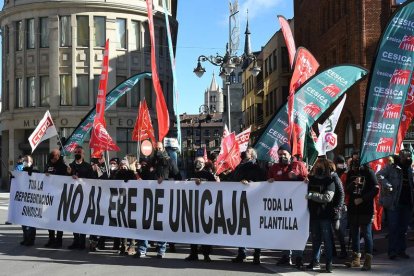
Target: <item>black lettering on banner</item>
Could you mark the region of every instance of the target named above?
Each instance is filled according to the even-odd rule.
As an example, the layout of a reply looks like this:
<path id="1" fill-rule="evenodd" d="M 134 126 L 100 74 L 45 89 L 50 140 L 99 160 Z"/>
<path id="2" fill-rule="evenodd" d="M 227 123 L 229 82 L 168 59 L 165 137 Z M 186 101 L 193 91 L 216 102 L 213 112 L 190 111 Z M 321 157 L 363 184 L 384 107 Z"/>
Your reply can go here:
<path id="1" fill-rule="evenodd" d="M 233 222 L 232 224 L 230 218 L 227 218 L 227 224 L 228 230 L 230 235 L 234 235 L 235 231 L 236 233 L 237 223 L 237 216 L 238 218 L 237 209 L 237 191 L 233 191 L 232 200 L 232 208 Z"/>
<path id="2" fill-rule="evenodd" d="M 155 195 L 154 220 L 154 230 L 158 230 L 161 231 L 163 230 L 163 226 L 162 221 L 159 221 L 158 218 L 158 214 L 163 212 L 163 205 L 159 203 L 159 199 L 162 198 L 164 198 L 164 190 L 162 189 L 156 189 L 155 191 Z"/>
<path id="3" fill-rule="evenodd" d="M 194 214 L 196 233 L 199 233 L 200 228 L 199 225 L 199 190 L 196 190 L 195 193 L 195 202 L 194 209 L 195 207 Z"/>
<path id="4" fill-rule="evenodd" d="M 223 198 L 222 191 L 218 191 L 217 194 L 215 206 L 214 219 L 214 233 L 218 234 L 218 229 L 220 226 L 223 230 L 223 234 L 227 234 L 227 229 L 225 219 L 223 204 Z"/>
<path id="5" fill-rule="evenodd" d="M 193 225 L 192 218 L 193 210 L 192 206 L 193 198 L 193 191 L 189 189 L 189 199 L 187 200 L 186 190 L 182 190 L 182 204 L 181 202 L 182 208 L 182 217 L 181 215 L 182 223 L 182 231 L 186 233 L 186 221 L 190 232 L 193 232 Z"/>
<path id="6" fill-rule="evenodd" d="M 127 227 L 128 227 L 125 213 L 125 209 L 127 201 L 126 194 L 126 189 L 124 188 L 119 188 L 118 198 L 117 205 L 117 213 L 118 227 L 122 227 L 123 225 Z M 122 222 L 121 220 L 122 218 Z"/>
<path id="7" fill-rule="evenodd" d="M 208 222 L 206 222 L 205 217 L 205 208 L 206 202 L 208 202 L 210 206 L 212 203 L 212 196 L 210 191 L 209 190 L 205 190 L 202 195 L 201 202 L 200 216 L 201 220 L 202 227 L 204 232 L 208 234 L 211 233 L 212 227 L 212 218 L 210 217 L 208 217 Z"/>
<path id="8" fill-rule="evenodd" d="M 128 190 L 128 227 L 136 229 L 137 227 L 136 220 L 132 218 L 132 212 L 134 212 L 137 210 L 136 205 L 137 204 L 132 202 L 132 198 L 136 198 L 137 196 L 137 189 L 135 188 L 131 188 L 129 189 Z"/>
<path id="9" fill-rule="evenodd" d="M 169 219 L 169 223 L 170 227 L 173 232 L 177 232 L 179 227 L 180 213 L 180 204 L 178 204 L 180 201 L 181 196 L 180 191 L 179 189 L 175 190 L 170 190 L 170 200 Z M 175 203 L 174 198 L 174 191 L 176 191 L 177 196 L 177 200 Z M 173 217 L 174 207 L 176 208 L 175 221 Z"/>
<path id="10" fill-rule="evenodd" d="M 150 229 L 152 220 L 153 206 L 153 194 L 151 189 L 144 189 L 143 194 L 143 208 L 142 221 L 142 225 L 143 229 Z M 148 213 L 148 217 L 146 217 L 147 212 L 147 208 L 149 208 Z"/>
<path id="11" fill-rule="evenodd" d="M 112 217 L 111 212 L 116 210 L 116 203 L 113 201 L 114 199 L 118 194 L 118 190 L 115 188 L 110 188 L 110 194 L 108 212 L 109 222 L 109 226 L 117 226 L 117 222 L 116 218 Z"/>
<path id="12" fill-rule="evenodd" d="M 78 218 L 80 214 L 82 207 L 84 196 L 82 186 L 81 184 L 78 184 L 74 192 L 74 193 L 73 197 L 71 201 L 70 214 L 70 220 L 71 222 L 75 222 Z M 77 207 L 77 209 L 75 212 L 75 203 L 78 197 L 79 197 L 79 203 Z"/>
<path id="13" fill-rule="evenodd" d="M 95 186 L 92 186 L 90 192 L 89 197 L 89 201 L 87 209 L 83 222 L 85 224 L 89 217 L 91 220 L 91 224 L 94 224 L 95 220 L 95 218 L 96 208 L 94 199 L 95 193 Z"/>
<path id="14" fill-rule="evenodd" d="M 98 191 L 97 204 L 97 212 L 95 222 L 96 225 L 103 225 L 104 223 L 104 217 L 100 212 L 100 201 L 102 194 L 102 188 L 100 187 L 98 187 Z"/>
<path id="15" fill-rule="evenodd" d="M 251 234 L 251 228 L 250 219 L 249 208 L 247 198 L 246 191 L 242 191 L 242 193 L 240 199 L 240 212 L 239 210 L 240 219 L 238 231 L 238 235 L 242 235 L 241 234 L 244 227 L 246 229 L 246 233 L 249 237 Z M 245 217 L 244 215 L 245 213 Z"/>
<path id="16" fill-rule="evenodd" d="M 64 183 L 63 189 L 62 191 L 59 205 L 58 212 L 57 220 L 61 221 L 61 213 L 63 221 L 67 221 L 67 217 L 69 209 L 73 191 L 74 184 L 71 184 L 69 189 L 69 193 L 68 195 L 67 188 L 68 184 L 66 183 Z M 63 211 L 63 215 L 62 213 Z"/>

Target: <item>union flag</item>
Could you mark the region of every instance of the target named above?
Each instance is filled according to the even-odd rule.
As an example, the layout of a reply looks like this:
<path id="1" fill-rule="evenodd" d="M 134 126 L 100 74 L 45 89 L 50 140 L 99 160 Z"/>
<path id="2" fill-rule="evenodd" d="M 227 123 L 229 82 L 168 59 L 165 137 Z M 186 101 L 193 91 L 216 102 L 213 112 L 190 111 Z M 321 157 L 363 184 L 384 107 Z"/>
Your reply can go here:
<path id="1" fill-rule="evenodd" d="M 152 125 L 148 107 L 145 99 L 140 102 L 140 103 L 136 121 L 134 129 L 132 135 L 132 140 L 137 141 L 141 141 L 145 140 L 150 139 L 154 147 L 156 142 L 155 137 L 154 130 Z"/>

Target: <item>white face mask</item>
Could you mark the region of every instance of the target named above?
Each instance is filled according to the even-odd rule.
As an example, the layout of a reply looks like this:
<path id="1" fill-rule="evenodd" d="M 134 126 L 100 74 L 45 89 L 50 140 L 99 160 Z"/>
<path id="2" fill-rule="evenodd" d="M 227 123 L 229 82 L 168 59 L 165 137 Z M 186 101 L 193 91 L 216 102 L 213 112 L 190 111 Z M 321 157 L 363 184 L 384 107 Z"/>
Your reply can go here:
<path id="1" fill-rule="evenodd" d="M 29 167 L 33 164 L 30 162 L 29 162 L 24 161 L 23 163 L 23 167 Z"/>
<path id="2" fill-rule="evenodd" d="M 119 167 L 116 165 L 111 165 L 110 169 L 113 170 L 115 170 Z"/>
<path id="3" fill-rule="evenodd" d="M 344 164 L 337 164 L 337 168 L 340 169 L 346 169 L 346 165 Z"/>

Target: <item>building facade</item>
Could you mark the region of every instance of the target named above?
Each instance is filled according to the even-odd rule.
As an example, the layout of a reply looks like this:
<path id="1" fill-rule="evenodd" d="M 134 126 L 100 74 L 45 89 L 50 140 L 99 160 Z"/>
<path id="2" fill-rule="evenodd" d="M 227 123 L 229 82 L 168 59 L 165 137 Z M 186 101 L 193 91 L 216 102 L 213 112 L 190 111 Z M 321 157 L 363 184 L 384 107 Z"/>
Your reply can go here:
<path id="1" fill-rule="evenodd" d="M 2 141 L 1 159 L 7 160 L 9 169 L 13 170 L 17 156 L 31 153 L 28 138 L 45 112 L 49 110 L 61 136 L 67 137 L 95 104 L 98 85 L 101 72 L 105 40 L 109 38 L 109 67 L 108 92 L 120 83 L 133 75 L 151 70 L 150 55 L 150 43 L 147 19 L 146 1 L 119 0 L 114 2 L 75 0 L 68 1 L 24 0 L 6 0 L 0 15 L 0 26 L 2 30 L 2 111 L 0 115 Z M 114 137 L 121 149 L 118 156 L 136 152 L 136 145 L 131 138 L 140 99 L 146 98 L 152 116 L 155 115 L 155 95 L 152 91 L 152 79 L 144 79 L 128 94 L 122 97 L 106 114 L 108 132 Z M 170 113 L 170 118 L 174 118 L 172 88 L 173 84 L 167 44 L 166 30 L 162 4 L 163 0 L 154 1 L 154 22 L 157 62 L 161 83 Z M 46 161 L 50 150 L 57 147 L 57 137 L 42 143 L 33 153 L 36 165 L 41 169 Z M 173 43 L 175 47 L 178 25 L 176 20 L 177 0 L 167 0 Z M 7 183 L 7 174 L 3 171 L 2 178 L 3 188 Z M 85 149 L 89 148 L 86 140 Z"/>
<path id="2" fill-rule="evenodd" d="M 320 64 L 319 72 L 331 66 L 344 63 L 350 63 L 359 65 L 370 70 L 377 47 L 378 40 L 398 2 L 405 1 L 385 0 L 380 1 L 372 0 L 294 0 L 295 36 L 296 45 L 306 47 L 313 54 Z M 338 137 L 338 146 L 335 151 L 339 154 L 349 155 L 355 149 L 359 149 L 360 145 L 362 132 L 363 108 L 368 79 L 367 77 L 364 81 L 360 82 L 347 92 L 348 96 L 336 129 Z"/>

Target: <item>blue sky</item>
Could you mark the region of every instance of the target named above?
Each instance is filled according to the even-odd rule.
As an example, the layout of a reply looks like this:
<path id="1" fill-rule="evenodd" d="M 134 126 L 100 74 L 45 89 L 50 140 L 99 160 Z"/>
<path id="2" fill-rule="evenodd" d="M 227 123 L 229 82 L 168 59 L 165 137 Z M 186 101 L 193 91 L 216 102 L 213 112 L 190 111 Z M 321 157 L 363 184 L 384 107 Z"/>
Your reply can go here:
<path id="1" fill-rule="evenodd" d="M 194 67 L 196 67 L 198 56 L 203 54 L 207 56 L 217 54 L 224 55 L 229 33 L 228 19 L 229 15 L 229 0 L 178 0 L 178 11 L 177 18 L 179 25 L 176 58 L 177 79 L 179 94 L 179 105 L 178 110 L 180 114 L 185 112 L 190 113 L 198 113 L 199 106 L 203 104 L 203 97 L 205 89 L 209 86 L 212 78 L 213 71 L 215 72 L 219 86 L 222 87 L 221 80 L 218 76 L 219 68 L 206 62 L 202 65 L 206 68 L 206 72 L 202 78 L 198 78 L 193 72 Z M 271 37 L 280 27 L 276 16 L 280 14 L 289 19 L 293 17 L 293 0 L 239 0 L 240 41 L 238 55 L 242 54 L 244 43 L 244 33 L 246 25 L 246 11 L 249 10 L 249 26 L 251 33 L 251 42 L 252 50 L 256 51 L 260 50 L 261 46 L 265 45 Z M 0 0 L 0 6 L 3 7 L 3 0 Z"/>
<path id="2" fill-rule="evenodd" d="M 224 55 L 229 31 L 228 21 L 229 13 L 229 0 L 195 0 L 185 1 L 179 0 L 177 19 L 179 23 L 176 63 L 179 94 L 179 113 L 198 113 L 199 106 L 203 104 L 203 97 L 205 89 L 211 84 L 212 75 L 214 70 L 217 81 L 222 88 L 221 79 L 217 76 L 220 68 L 212 65 L 208 62 L 202 63 L 206 70 L 202 78 L 198 78 L 192 71 L 196 67 L 198 56 L 203 54 L 207 56 L 217 54 Z M 293 0 L 239 0 L 240 44 L 238 54 L 242 54 L 244 45 L 244 33 L 246 25 L 246 10 L 249 9 L 249 28 L 251 32 L 251 45 L 253 51 L 257 51 L 269 41 L 272 36 L 280 27 L 276 16 L 280 14 L 289 19 L 293 17 Z"/>

